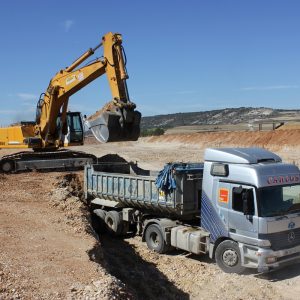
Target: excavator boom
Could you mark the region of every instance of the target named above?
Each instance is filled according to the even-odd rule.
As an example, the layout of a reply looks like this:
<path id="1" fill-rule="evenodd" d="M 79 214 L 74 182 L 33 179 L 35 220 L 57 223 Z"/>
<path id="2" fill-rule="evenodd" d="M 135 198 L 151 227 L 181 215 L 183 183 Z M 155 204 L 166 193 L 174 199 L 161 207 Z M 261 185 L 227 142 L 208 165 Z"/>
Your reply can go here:
<path id="1" fill-rule="evenodd" d="M 87 124 L 91 129 L 97 140 L 103 142 L 131 140 L 138 140 L 140 128 L 139 130 L 141 114 L 135 110 L 136 105 L 130 101 L 126 81 L 128 77 L 126 70 L 122 44 L 122 38 L 120 34 L 108 32 L 102 39 L 101 43 L 94 48 L 87 51 L 68 67 L 56 74 L 52 79 L 46 91 L 43 96 L 39 101 L 37 109 L 37 114 L 36 135 L 40 137 L 42 148 L 49 147 L 58 147 L 62 145 L 61 135 L 66 133 L 66 117 L 69 98 L 71 96 L 103 74 L 106 74 L 112 95 L 112 100 L 95 114 L 87 119 Z M 101 45 L 103 48 L 103 59 L 97 59 L 93 62 L 82 67 L 78 67 L 97 50 Z M 57 119 L 60 114 L 61 127 L 57 126 Z"/>

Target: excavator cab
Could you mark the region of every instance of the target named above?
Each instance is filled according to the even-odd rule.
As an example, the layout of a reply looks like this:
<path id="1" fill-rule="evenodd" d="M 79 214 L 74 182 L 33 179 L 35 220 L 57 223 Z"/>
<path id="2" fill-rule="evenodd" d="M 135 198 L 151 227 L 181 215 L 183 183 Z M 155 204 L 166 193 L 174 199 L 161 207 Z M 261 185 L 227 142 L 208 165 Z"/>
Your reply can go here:
<path id="1" fill-rule="evenodd" d="M 81 114 L 80 112 L 67 112 L 67 117 L 68 133 L 65 139 L 67 138 L 67 141 L 69 146 L 74 145 L 81 145 L 83 144 L 84 136 L 83 124 Z"/>
<path id="2" fill-rule="evenodd" d="M 84 131 L 83 126 L 82 117 L 80 112 L 67 112 L 66 118 L 66 122 L 65 126 L 62 125 L 61 120 L 61 113 L 57 118 L 56 125 L 57 131 L 64 146 L 64 147 L 71 146 L 83 145 L 84 141 Z"/>

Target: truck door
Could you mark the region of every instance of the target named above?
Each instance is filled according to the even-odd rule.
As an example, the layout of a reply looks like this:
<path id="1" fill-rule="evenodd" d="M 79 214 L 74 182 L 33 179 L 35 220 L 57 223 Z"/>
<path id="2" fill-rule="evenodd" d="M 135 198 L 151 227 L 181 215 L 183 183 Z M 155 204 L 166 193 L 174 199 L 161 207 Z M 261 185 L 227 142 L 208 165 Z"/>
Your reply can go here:
<path id="1" fill-rule="evenodd" d="M 233 237 L 238 235 L 238 240 L 242 242 L 246 242 L 248 238 L 258 238 L 258 222 L 256 202 L 255 195 L 256 194 L 254 188 L 250 186 L 235 184 L 230 184 L 230 208 L 228 211 L 228 220 L 229 234 Z M 244 207 L 245 197 L 249 198 L 248 206 L 250 202 L 250 213 L 245 215 L 244 212 L 245 208 Z"/>
<path id="2" fill-rule="evenodd" d="M 228 233 L 228 211 L 230 208 L 229 203 L 230 205 L 230 185 L 229 183 L 221 182 L 217 181 L 218 188 L 213 190 L 216 192 L 215 198 L 216 200 L 217 212 L 218 210 L 219 217 L 224 225 Z"/>

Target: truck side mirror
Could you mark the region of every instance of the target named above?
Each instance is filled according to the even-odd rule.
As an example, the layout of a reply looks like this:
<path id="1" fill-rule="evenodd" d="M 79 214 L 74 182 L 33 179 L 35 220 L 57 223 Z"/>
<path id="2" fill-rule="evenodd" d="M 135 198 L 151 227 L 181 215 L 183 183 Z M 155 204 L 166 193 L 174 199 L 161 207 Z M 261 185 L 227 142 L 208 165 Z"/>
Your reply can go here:
<path id="1" fill-rule="evenodd" d="M 244 215 L 253 216 L 254 214 L 254 202 L 253 193 L 252 189 L 247 189 L 243 191 L 242 195 L 243 207 L 243 211 Z"/>

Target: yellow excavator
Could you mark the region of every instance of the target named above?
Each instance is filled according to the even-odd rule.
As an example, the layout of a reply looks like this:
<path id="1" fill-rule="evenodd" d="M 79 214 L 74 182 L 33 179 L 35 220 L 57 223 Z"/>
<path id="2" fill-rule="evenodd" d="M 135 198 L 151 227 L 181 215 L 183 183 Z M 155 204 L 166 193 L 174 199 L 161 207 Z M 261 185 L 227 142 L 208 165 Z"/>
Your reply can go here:
<path id="1" fill-rule="evenodd" d="M 52 78 L 46 91 L 42 93 L 37 103 L 36 116 L 35 122 L 24 122 L 4 128 L 0 128 L 0 148 L 31 148 L 35 151 L 25 151 L 3 156 L 0 161 L 0 171 L 8 173 L 23 170 L 78 167 L 96 158 L 92 155 L 78 151 L 70 151 L 60 148 L 76 145 L 82 145 L 84 141 L 84 123 L 92 132 L 98 141 L 104 143 L 118 141 L 133 141 L 139 139 L 141 114 L 135 110 L 136 105 L 130 100 L 126 81 L 128 77 L 126 66 L 126 56 L 122 44 L 122 38 L 121 34 L 109 32 L 102 37 L 101 43 L 94 48 L 87 51 L 77 59 L 68 67 L 60 71 Z M 113 99 L 97 112 L 83 121 L 80 112 L 68 112 L 68 106 L 69 98 L 85 86 L 106 73 Z M 92 61 L 81 67 L 82 63 L 95 53 L 102 45 L 103 49 L 103 56 Z"/>

